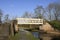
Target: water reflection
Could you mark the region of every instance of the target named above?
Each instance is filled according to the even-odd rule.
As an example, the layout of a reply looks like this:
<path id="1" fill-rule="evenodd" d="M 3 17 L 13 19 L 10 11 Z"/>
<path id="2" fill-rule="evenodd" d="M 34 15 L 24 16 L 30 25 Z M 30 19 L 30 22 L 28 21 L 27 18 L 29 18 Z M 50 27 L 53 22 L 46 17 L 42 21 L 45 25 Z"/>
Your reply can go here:
<path id="1" fill-rule="evenodd" d="M 39 36 L 38 37 L 39 32 L 30 32 L 32 33 L 34 37 L 38 38 Z"/>
<path id="2" fill-rule="evenodd" d="M 34 37 L 39 38 L 39 32 L 32 32 L 32 33 Z M 51 37 L 51 40 L 60 40 L 60 36 L 55 37 L 57 36 L 53 37 Z M 41 37 L 40 39 L 42 40 Z"/>

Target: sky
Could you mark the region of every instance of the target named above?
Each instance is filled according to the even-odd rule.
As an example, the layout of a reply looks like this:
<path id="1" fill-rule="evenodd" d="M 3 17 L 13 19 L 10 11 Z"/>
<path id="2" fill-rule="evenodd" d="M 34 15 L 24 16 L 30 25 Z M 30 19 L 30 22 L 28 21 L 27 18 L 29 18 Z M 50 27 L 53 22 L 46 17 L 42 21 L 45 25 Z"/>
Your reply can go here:
<path id="1" fill-rule="evenodd" d="M 35 8 L 39 5 L 42 5 L 44 7 L 48 7 L 46 6 L 50 3 L 56 2 L 60 2 L 60 0 L 0 0 L 0 8 L 3 12 L 4 15 L 9 14 L 10 19 L 11 18 L 16 17 L 14 16 L 21 17 L 24 13 L 25 11 L 32 12 L 33 13 Z"/>

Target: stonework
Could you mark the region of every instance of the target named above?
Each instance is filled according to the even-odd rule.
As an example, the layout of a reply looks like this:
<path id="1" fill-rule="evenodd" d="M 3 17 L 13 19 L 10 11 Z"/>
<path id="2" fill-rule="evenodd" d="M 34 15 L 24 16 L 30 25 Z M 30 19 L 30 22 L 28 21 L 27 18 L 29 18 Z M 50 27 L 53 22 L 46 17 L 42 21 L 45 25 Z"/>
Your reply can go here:
<path id="1" fill-rule="evenodd" d="M 46 31 L 54 31 L 54 29 L 50 24 L 46 22 L 45 25 L 44 23 L 40 29 Z"/>

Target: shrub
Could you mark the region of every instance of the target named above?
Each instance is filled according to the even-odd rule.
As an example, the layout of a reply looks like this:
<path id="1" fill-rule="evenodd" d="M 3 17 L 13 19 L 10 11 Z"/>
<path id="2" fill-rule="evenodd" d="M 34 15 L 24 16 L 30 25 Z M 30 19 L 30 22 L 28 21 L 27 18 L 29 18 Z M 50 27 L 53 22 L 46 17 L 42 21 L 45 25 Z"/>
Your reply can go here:
<path id="1" fill-rule="evenodd" d="M 60 30 L 60 21 L 53 20 L 55 21 L 51 21 L 49 22 L 52 26 L 53 27 L 56 29 Z"/>

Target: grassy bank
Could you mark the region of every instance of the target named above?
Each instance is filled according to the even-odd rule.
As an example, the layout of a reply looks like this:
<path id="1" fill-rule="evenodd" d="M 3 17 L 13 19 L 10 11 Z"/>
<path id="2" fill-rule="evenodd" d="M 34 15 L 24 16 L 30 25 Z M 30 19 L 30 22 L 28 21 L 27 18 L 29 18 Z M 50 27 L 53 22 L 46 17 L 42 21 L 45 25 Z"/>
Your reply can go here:
<path id="1" fill-rule="evenodd" d="M 22 40 L 20 39 L 27 40 L 38 40 L 40 39 L 36 38 L 31 34 L 26 34 L 22 35 L 21 33 L 18 33 L 14 36 L 10 36 L 10 40 Z"/>

